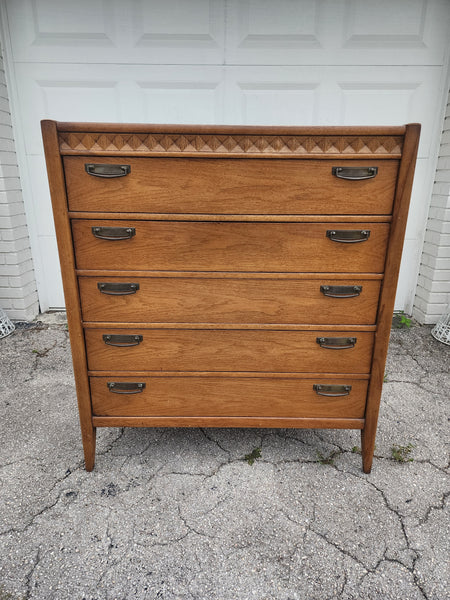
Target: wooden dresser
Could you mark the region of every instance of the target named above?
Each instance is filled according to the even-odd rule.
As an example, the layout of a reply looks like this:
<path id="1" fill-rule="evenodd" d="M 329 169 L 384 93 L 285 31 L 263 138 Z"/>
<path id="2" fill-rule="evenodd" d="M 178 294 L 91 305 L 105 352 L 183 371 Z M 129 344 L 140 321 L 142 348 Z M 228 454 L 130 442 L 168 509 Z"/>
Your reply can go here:
<path id="1" fill-rule="evenodd" d="M 250 127 L 69 123 L 45 120 L 42 129 L 67 308 L 86 468 L 94 469 L 96 427 L 125 426 L 333 428 L 361 429 L 364 472 L 371 468 L 387 348 L 420 128 L 416 123 L 400 127 Z"/>

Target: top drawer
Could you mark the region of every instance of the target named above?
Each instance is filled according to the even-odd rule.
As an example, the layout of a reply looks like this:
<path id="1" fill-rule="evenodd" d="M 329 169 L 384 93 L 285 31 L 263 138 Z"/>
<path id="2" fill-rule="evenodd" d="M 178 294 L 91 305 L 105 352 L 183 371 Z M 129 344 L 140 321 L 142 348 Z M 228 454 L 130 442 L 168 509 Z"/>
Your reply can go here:
<path id="1" fill-rule="evenodd" d="M 399 160 L 356 159 L 352 160 L 270 159 L 166 158 L 154 157 L 140 158 L 124 157 L 65 156 L 64 163 L 69 210 L 76 211 L 208 214 L 348 214 L 362 215 L 390 214 L 392 209 Z M 101 165 L 115 165 L 112 170 L 122 176 L 104 176 L 112 174 Z M 343 171 L 333 175 L 333 167 L 344 167 Z M 129 173 L 123 174 L 128 169 L 120 170 L 119 165 L 129 166 Z M 86 172 L 86 165 L 94 165 L 90 169 L 94 174 Z M 344 179 L 340 177 L 363 177 L 363 179 Z"/>

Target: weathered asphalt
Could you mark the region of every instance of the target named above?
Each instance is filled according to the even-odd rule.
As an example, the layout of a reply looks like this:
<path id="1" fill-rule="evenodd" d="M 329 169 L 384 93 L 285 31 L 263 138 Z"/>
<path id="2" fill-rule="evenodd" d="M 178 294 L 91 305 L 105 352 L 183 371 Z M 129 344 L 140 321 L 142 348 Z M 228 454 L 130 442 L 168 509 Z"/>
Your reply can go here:
<path id="1" fill-rule="evenodd" d="M 428 326 L 392 331 L 373 471 L 364 476 L 356 446 L 360 444 L 358 431 L 191 429 L 99 429 L 96 468 L 91 474 L 84 470 L 68 337 L 63 323 L 24 325 L 0 342 L 0 396 L 1 418 L 0 468 L 0 600 L 40 599 L 45 600 L 154 600 L 333 600 L 444 600 L 449 597 L 449 488 L 448 419 L 450 348 L 432 338 Z M 392 458 L 392 445 L 413 446 L 404 463 Z M 250 466 L 244 456 L 261 447 L 261 456 Z"/>

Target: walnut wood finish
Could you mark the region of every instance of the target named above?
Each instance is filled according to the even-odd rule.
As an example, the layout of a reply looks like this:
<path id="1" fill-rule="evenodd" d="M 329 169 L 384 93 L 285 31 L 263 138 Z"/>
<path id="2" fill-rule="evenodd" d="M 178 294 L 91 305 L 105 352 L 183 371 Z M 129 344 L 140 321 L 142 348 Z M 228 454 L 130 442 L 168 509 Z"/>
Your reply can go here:
<path id="1" fill-rule="evenodd" d="M 368 393 L 364 427 L 361 434 L 363 465 L 364 473 L 370 473 L 372 465 L 381 394 L 383 382 L 396 291 L 411 192 L 418 148 L 420 132 L 420 124 L 411 124 L 406 126 L 403 155 L 400 167 L 394 207 L 392 229 L 386 258 L 385 273 L 379 307 L 373 359 L 371 380 Z"/>
<path id="2" fill-rule="evenodd" d="M 141 377 L 138 381 L 147 384 L 142 393 L 128 395 L 112 393 L 107 386 L 108 381 L 118 382 L 129 381 L 129 377 L 90 377 L 93 408 L 93 414 L 101 416 L 227 416 L 308 417 L 363 418 L 367 387 L 367 381 L 344 378 L 333 380 L 333 384 L 353 386 L 348 396 L 328 397 L 318 395 L 313 389 L 314 384 L 326 383 L 330 384 L 329 380 L 314 379 L 272 378 L 195 377 Z"/>
<path id="3" fill-rule="evenodd" d="M 343 428 L 361 429 L 364 472 L 371 468 L 387 346 L 420 127 L 254 127 L 65 123 L 43 121 L 42 126 L 67 305 L 86 466 L 89 471 L 94 466 L 95 426 L 272 427 Z M 117 179 L 98 179 L 83 171 L 86 162 L 130 164 L 131 174 Z M 377 177 L 363 181 L 342 181 L 331 175 L 331 166 L 378 166 Z M 102 241 L 92 236 L 92 226 L 135 226 L 136 235 L 125 241 Z M 97 289 L 98 282 L 138 282 L 140 291 L 129 296 L 106 296 Z M 143 334 L 142 345 L 128 349 L 105 347 L 103 334 Z M 368 241 L 345 244 L 330 241 L 326 230 L 371 230 Z M 320 285 L 362 285 L 361 295 L 354 298 L 327 298 L 320 291 Z M 355 348 L 336 350 L 319 348 L 316 337 L 357 337 Z M 331 398 L 316 395 L 313 384 L 352 385 L 349 395 Z M 143 392 L 122 395 L 110 391 L 106 382 L 145 382 Z"/>
<path id="4" fill-rule="evenodd" d="M 216 215 L 212 214 L 164 213 L 129 213 L 85 211 L 69 211 L 69 217 L 72 219 L 93 219 L 98 220 L 111 219 L 120 220 L 124 218 L 135 220 L 182 221 L 245 222 L 290 222 L 311 223 L 315 222 L 326 223 L 356 223 L 361 221 L 361 215 L 318 215 L 314 214 L 302 215 L 284 215 L 264 214 L 260 215 L 252 214 L 246 214 L 228 215 L 220 214 Z M 378 222 L 389 223 L 393 220 L 391 215 L 364 215 L 364 219 L 366 223 Z"/>
<path id="5" fill-rule="evenodd" d="M 366 215 L 391 213 L 399 161 L 355 160 L 313 160 L 301 162 L 297 160 L 273 160 L 255 159 L 248 162 L 233 158 L 213 160 L 202 158 L 181 159 L 165 158 L 126 158 L 95 158 L 96 164 L 128 164 L 131 168 L 129 175 L 105 180 L 88 174 L 84 164 L 92 162 L 92 157 L 69 156 L 64 159 L 69 207 L 70 211 L 90 211 L 94 205 L 97 211 L 113 212 L 240 214 L 244 209 L 247 214 L 355 214 Z M 378 173 L 373 179 L 350 181 L 336 178 L 332 173 L 332 166 L 345 166 L 378 167 Z"/>
<path id="6" fill-rule="evenodd" d="M 77 268 L 82 269 L 106 269 L 113 267 L 123 270 L 136 269 L 206 271 L 278 271 L 291 272 L 302 271 L 319 272 L 323 270 L 341 272 L 369 272 L 380 273 L 384 270 L 385 255 L 390 225 L 382 223 L 323 224 L 282 223 L 175 222 L 155 221 L 95 221 L 74 219 L 72 223 Z M 135 227 L 136 235 L 129 239 L 120 241 L 99 240 L 92 233 L 92 227 Z M 328 230 L 371 231 L 368 240 L 355 243 L 341 243 L 330 240 L 326 235 Z"/>
<path id="7" fill-rule="evenodd" d="M 60 153 L 66 155 L 80 154 L 137 156 L 207 156 L 215 158 L 226 157 L 253 158 L 258 157 L 271 158 L 328 158 L 333 155 L 348 159 L 369 157 L 386 158 L 398 158 L 402 151 L 404 127 L 275 127 L 160 125 L 73 123 L 59 123 Z"/>
<path id="8" fill-rule="evenodd" d="M 85 329 L 88 364 L 89 370 L 158 371 L 269 371 L 305 373 L 315 371 L 327 372 L 331 361 L 337 373 L 369 373 L 372 354 L 373 332 L 296 331 L 238 330 L 140 329 L 112 330 L 104 329 Z M 106 335 L 142 336 L 142 340 L 134 346 L 119 347 L 110 345 L 102 338 Z M 317 341 L 317 337 L 334 339 L 345 338 L 355 338 L 354 348 L 323 348 Z"/>
<path id="9" fill-rule="evenodd" d="M 92 471 L 95 461 L 95 450 L 96 432 L 91 420 L 91 406 L 89 382 L 87 375 L 87 367 L 83 333 L 81 312 L 75 268 L 75 262 L 71 240 L 70 224 L 67 211 L 64 175 L 61 158 L 59 154 L 56 123 L 51 121 L 42 121 L 42 131 L 49 183 L 61 268 L 66 305 L 68 325 L 71 342 L 72 356 L 75 379 L 86 471 Z"/>
<path id="10" fill-rule="evenodd" d="M 98 321 L 155 323 L 232 323 L 275 324 L 286 323 L 351 324 L 375 324 L 381 280 L 377 279 L 354 278 L 350 279 L 331 279 L 325 275 L 317 280 L 284 278 L 282 273 L 276 278 L 255 277 L 223 278 L 207 274 L 203 277 L 154 277 L 148 278 L 132 276 L 113 277 L 106 273 L 102 276 L 92 277 L 79 277 L 79 285 L 84 322 Z M 100 282 L 128 282 L 139 283 L 139 290 L 134 294 L 123 296 L 109 296 L 101 293 L 97 287 Z M 361 295 L 351 298 L 326 298 L 320 290 L 321 285 L 335 285 L 362 286 Z"/>
<path id="11" fill-rule="evenodd" d="M 272 417 L 123 417 L 102 417 L 93 415 L 92 420 L 95 427 L 192 427 L 253 428 L 297 428 L 320 429 L 362 429 L 364 425 L 364 419 L 328 418 L 294 418 Z"/>

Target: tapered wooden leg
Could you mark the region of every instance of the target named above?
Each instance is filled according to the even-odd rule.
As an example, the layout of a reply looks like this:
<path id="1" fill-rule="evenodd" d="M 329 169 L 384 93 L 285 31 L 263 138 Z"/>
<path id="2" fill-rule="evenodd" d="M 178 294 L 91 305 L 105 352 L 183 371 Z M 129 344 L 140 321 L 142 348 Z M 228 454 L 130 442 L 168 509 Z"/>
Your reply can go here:
<path id="1" fill-rule="evenodd" d="M 85 463 L 85 469 L 89 472 L 93 470 L 95 463 L 96 434 L 96 429 L 91 423 L 82 425 L 81 429 L 82 431 L 82 440 L 84 453 Z"/>
<path id="2" fill-rule="evenodd" d="M 371 473 L 375 444 L 376 426 L 371 428 L 369 424 L 366 422 L 364 429 L 361 430 L 361 442 L 362 458 L 363 472 L 367 474 Z"/>

